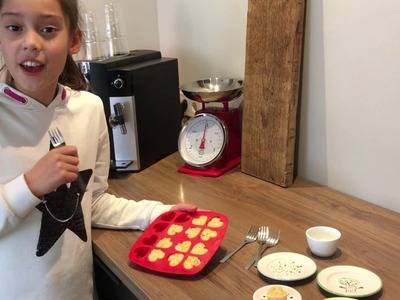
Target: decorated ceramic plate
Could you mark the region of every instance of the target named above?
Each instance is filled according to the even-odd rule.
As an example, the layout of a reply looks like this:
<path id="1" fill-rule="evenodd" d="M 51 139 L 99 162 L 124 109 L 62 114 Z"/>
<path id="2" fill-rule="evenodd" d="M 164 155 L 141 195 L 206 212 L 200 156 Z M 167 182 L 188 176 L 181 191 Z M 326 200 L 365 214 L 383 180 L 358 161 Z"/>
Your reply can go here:
<path id="1" fill-rule="evenodd" d="M 202 270 L 216 252 L 226 232 L 228 224 L 228 218 L 224 215 L 219 213 L 208 211 L 198 211 L 194 213 L 190 213 L 179 211 L 170 211 L 159 216 L 143 233 L 134 244 L 131 249 L 129 255 L 129 259 L 136 264 L 148 269 L 165 273 L 191 275 L 195 274 Z"/>
<path id="2" fill-rule="evenodd" d="M 253 300 L 266 300 L 268 299 L 266 295 L 268 291 L 268 289 L 275 286 L 279 286 L 283 288 L 287 293 L 288 294 L 287 297 L 288 300 L 300 300 L 302 299 L 301 295 L 298 291 L 291 287 L 283 285 L 268 285 L 263 287 L 262 287 L 255 291 L 253 295 Z"/>
<path id="3" fill-rule="evenodd" d="M 339 266 L 334 266 L 326 268 L 319 272 L 317 276 L 317 282 L 320 287 L 331 294 L 339 296 L 352 297 L 364 297 L 372 295 L 381 290 L 382 286 L 382 281 L 376 274 L 366 269 L 354 266 L 341 265 Z"/>
<path id="4" fill-rule="evenodd" d="M 297 253 L 287 252 L 279 252 L 277 253 L 269 254 L 260 259 L 257 265 L 258 270 L 263 275 L 272 279 L 284 281 L 292 281 L 301 280 L 309 277 L 315 273 L 317 269 L 317 267 L 314 261 L 306 256 Z"/>
<path id="5" fill-rule="evenodd" d="M 333 297 L 329 298 L 325 298 L 324 300 L 356 300 L 355 298 L 341 297 Z"/>

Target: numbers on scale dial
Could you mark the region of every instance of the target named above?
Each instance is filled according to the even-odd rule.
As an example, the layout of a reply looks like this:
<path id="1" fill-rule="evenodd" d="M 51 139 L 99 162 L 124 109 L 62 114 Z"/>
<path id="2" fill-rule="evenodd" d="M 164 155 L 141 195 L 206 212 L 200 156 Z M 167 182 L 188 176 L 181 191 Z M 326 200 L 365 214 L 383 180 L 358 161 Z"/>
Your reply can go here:
<path id="1" fill-rule="evenodd" d="M 212 115 L 208 114 L 201 114 L 189 121 L 187 125 L 183 128 L 180 136 L 179 149 L 184 160 L 188 163 L 194 166 L 204 166 L 210 164 L 219 158 L 223 151 L 226 143 L 226 129 L 219 119 Z"/>

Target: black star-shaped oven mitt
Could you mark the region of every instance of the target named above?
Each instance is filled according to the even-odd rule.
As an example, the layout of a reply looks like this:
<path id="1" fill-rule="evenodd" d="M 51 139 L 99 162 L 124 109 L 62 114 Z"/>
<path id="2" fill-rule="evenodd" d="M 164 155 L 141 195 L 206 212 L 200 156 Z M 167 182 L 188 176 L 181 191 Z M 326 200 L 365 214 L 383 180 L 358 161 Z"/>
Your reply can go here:
<path id="1" fill-rule="evenodd" d="M 55 191 L 49 194 L 45 195 L 43 202 L 35 207 L 43 213 L 42 217 L 40 233 L 38 241 L 36 256 L 42 256 L 47 253 L 56 242 L 66 229 L 69 229 L 77 235 L 81 240 L 85 242 L 87 241 L 87 237 L 81 203 L 85 191 L 80 188 L 76 181 L 74 181 L 69 186 L 65 184 L 61 186 Z M 92 170 L 84 170 L 79 173 L 86 188 L 92 174 Z"/>

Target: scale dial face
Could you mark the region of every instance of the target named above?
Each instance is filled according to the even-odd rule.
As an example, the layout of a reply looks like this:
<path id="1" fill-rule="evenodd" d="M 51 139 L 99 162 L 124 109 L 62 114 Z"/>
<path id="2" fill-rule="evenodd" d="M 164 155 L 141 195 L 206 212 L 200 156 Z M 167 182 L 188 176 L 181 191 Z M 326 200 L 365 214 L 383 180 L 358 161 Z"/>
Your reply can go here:
<path id="1" fill-rule="evenodd" d="M 196 167 L 204 167 L 210 165 L 221 157 L 227 143 L 227 131 L 225 125 L 218 118 L 211 114 L 205 113 L 201 113 L 189 120 L 182 129 L 179 136 L 178 146 L 180 154 L 187 164 Z"/>

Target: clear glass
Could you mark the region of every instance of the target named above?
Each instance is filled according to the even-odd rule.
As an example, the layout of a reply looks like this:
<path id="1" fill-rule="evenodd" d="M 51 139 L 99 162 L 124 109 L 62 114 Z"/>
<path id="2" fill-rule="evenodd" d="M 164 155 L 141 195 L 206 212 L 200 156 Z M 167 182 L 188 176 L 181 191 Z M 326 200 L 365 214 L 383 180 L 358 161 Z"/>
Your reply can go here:
<path id="1" fill-rule="evenodd" d="M 105 18 L 106 34 L 106 38 L 107 52 L 109 56 L 128 55 L 129 51 L 127 39 L 125 32 L 124 23 L 121 16 L 122 14 L 118 5 L 116 2 L 112 2 L 105 4 Z"/>
<path id="2" fill-rule="evenodd" d="M 100 60 L 105 58 L 105 54 L 104 43 L 100 41 L 97 28 L 98 29 L 95 15 L 92 11 L 88 11 L 83 14 L 83 24 L 82 28 L 83 32 L 84 50 L 84 60 Z"/>

